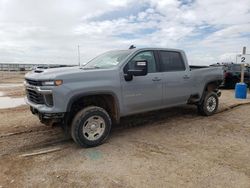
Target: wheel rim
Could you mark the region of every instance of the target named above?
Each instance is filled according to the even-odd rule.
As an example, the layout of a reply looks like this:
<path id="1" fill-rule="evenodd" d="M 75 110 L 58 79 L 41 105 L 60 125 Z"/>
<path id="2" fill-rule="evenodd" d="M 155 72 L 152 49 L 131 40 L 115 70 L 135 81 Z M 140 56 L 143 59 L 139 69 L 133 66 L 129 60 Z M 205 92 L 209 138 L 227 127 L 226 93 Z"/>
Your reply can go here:
<path id="1" fill-rule="evenodd" d="M 217 102 L 215 97 L 214 96 L 210 96 L 207 101 L 206 104 L 207 109 L 209 112 L 213 112 L 216 108 Z"/>
<path id="2" fill-rule="evenodd" d="M 83 131 L 82 131 L 85 138 L 91 141 L 94 141 L 99 139 L 103 134 L 106 126 L 105 123 L 104 119 L 100 116 L 96 116 L 98 115 L 90 117 L 85 121 L 83 128 Z"/>

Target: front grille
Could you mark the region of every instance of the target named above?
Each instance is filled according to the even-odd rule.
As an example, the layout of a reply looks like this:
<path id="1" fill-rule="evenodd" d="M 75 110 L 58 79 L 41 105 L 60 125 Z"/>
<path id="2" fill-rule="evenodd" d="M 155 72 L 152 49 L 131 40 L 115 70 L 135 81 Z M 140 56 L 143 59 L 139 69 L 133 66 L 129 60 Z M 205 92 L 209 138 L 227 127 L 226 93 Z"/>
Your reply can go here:
<path id="1" fill-rule="evenodd" d="M 44 99 L 43 95 L 40 95 L 42 94 L 36 92 L 36 91 L 28 89 L 26 90 L 27 92 L 27 98 L 32 102 L 38 104 L 44 104 Z"/>
<path id="2" fill-rule="evenodd" d="M 32 80 L 28 79 L 26 79 L 26 82 L 30 85 L 37 86 L 41 86 L 41 84 L 42 86 L 41 81 Z"/>

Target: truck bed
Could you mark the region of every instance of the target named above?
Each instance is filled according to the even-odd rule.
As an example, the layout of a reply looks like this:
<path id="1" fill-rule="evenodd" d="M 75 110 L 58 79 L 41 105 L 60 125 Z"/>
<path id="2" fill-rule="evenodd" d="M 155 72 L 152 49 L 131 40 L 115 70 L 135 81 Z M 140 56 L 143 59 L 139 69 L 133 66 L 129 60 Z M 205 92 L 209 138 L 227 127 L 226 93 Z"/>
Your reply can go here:
<path id="1" fill-rule="evenodd" d="M 190 70 L 200 69 L 207 68 L 212 68 L 209 66 L 205 66 L 193 65 L 188 66 L 190 67 Z"/>
<path id="2" fill-rule="evenodd" d="M 214 80 L 221 80 L 222 83 L 223 77 L 223 72 L 222 67 L 204 66 L 190 66 L 191 79 L 190 83 L 192 83 L 191 91 L 192 95 L 197 95 L 201 96 L 203 92 L 205 85 L 210 82 Z"/>

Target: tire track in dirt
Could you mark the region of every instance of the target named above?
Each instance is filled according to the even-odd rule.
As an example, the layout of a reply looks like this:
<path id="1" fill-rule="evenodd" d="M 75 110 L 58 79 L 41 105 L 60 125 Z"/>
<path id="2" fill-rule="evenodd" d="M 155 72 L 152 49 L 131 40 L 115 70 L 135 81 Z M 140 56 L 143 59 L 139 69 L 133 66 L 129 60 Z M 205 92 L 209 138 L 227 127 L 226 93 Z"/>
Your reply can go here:
<path id="1" fill-rule="evenodd" d="M 37 127 L 32 127 L 32 129 L 28 129 L 23 131 L 16 132 L 12 132 L 8 133 L 0 134 L 0 138 L 2 138 L 6 137 L 19 135 L 28 133 L 39 132 L 46 132 L 51 130 L 51 127 L 47 126 L 42 126 L 44 127 L 39 127 L 35 128 Z M 53 130 L 53 127 L 52 128 Z"/>
<path id="2" fill-rule="evenodd" d="M 44 148 L 54 146 L 60 146 L 64 147 L 65 146 L 74 144 L 72 140 L 66 139 L 62 130 L 60 127 L 49 127 L 43 126 L 45 127 L 33 128 L 22 131 L 17 132 L 7 133 L 0 135 L 0 151 L 0 156 L 7 155 L 14 155 L 16 154 Z M 157 111 L 147 113 L 129 117 L 123 118 L 120 124 L 112 128 L 112 132 L 116 132 L 120 130 L 120 129 L 124 129 L 133 127 L 146 126 L 159 123 L 165 122 L 180 116 L 180 114 L 192 118 L 194 117 L 194 112 L 193 108 L 184 108 L 179 107 Z M 8 147 L 5 146 L 8 145 Z"/>
<path id="3" fill-rule="evenodd" d="M 40 127 L 36 128 L 32 127 L 32 129 L 25 130 L 20 132 L 6 133 L 0 136 L 0 152 L 0 156 L 9 155 L 15 155 L 19 153 L 24 153 L 39 149 L 43 149 L 49 147 L 57 147 L 59 146 L 64 148 L 73 144 L 73 140 L 65 138 L 63 131 L 60 127 Z M 113 128 L 112 131 L 114 133 L 124 129 L 143 126 L 149 126 L 153 124 L 158 124 L 167 123 L 174 120 L 180 120 L 186 118 L 190 121 L 194 121 L 200 118 L 202 118 L 194 113 L 194 108 L 188 108 L 177 107 L 163 110 L 146 113 L 129 117 L 123 118 L 120 124 Z M 249 105 L 250 103 L 246 103 L 240 104 L 233 105 L 217 113 L 218 114 L 230 111 L 238 107 L 242 106 Z M 5 146 L 8 145 L 8 147 Z"/>
<path id="4" fill-rule="evenodd" d="M 223 109 L 223 110 L 217 112 L 216 114 L 223 113 L 234 109 L 241 106 L 250 105 L 250 102 L 247 102 L 243 103 L 235 104 Z"/>
<path id="5" fill-rule="evenodd" d="M 63 132 L 60 127 L 56 127 L 56 128 L 32 130 L 28 130 L 16 133 L 10 135 L 2 136 L 0 139 L 0 154 L 1 156 L 6 155 L 10 155 L 22 152 L 26 152 L 32 150 L 44 148 L 54 146 L 64 145 L 66 143 L 70 143 L 69 139 L 66 139 Z"/>

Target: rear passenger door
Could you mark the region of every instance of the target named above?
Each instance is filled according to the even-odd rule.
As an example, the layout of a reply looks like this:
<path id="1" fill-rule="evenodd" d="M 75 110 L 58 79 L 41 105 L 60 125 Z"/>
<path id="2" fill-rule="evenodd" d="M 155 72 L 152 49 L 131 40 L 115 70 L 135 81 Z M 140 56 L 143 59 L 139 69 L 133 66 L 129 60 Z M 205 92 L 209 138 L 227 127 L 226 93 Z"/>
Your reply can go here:
<path id="1" fill-rule="evenodd" d="M 190 83 L 190 70 L 188 70 L 185 64 L 181 53 L 176 51 L 167 51 L 161 50 L 159 51 L 158 52 L 158 57 L 160 61 L 160 70 L 164 73 L 163 75 L 165 83 L 164 86 L 163 93 L 164 91 L 163 97 L 164 95 L 164 105 L 169 106 L 181 104 L 185 104 L 190 96 L 190 90 L 191 92 Z"/>

